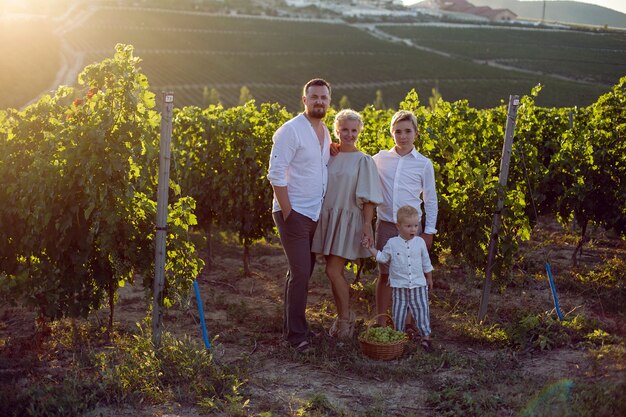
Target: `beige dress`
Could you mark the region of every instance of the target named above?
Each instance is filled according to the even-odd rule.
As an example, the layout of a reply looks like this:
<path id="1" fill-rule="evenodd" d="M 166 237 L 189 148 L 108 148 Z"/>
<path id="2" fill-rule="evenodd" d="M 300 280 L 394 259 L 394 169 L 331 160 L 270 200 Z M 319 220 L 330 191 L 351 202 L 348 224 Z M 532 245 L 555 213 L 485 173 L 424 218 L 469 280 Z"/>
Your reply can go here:
<path id="1" fill-rule="evenodd" d="M 363 229 L 363 204 L 368 202 L 377 205 L 382 203 L 383 199 L 381 187 L 376 166 L 371 156 L 358 151 L 356 152 L 341 152 L 330 159 L 328 167 L 328 185 L 313 241 L 312 252 L 327 255 L 331 254 L 352 260 L 371 256 L 368 250 L 361 246 L 361 241 Z"/>

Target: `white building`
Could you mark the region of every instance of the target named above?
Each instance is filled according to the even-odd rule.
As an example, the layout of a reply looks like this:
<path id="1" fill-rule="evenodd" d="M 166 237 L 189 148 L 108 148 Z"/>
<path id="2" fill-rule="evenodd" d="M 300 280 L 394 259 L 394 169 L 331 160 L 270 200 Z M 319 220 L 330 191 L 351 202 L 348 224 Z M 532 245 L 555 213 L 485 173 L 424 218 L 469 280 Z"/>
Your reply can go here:
<path id="1" fill-rule="evenodd" d="M 346 3 L 355 6 L 379 7 L 398 6 L 403 6 L 402 0 L 339 0 L 335 1 L 329 0 L 285 0 L 286 4 L 293 7 L 301 7 L 314 6 L 326 8 L 335 8 L 332 6 L 341 6 L 345 7 Z"/>

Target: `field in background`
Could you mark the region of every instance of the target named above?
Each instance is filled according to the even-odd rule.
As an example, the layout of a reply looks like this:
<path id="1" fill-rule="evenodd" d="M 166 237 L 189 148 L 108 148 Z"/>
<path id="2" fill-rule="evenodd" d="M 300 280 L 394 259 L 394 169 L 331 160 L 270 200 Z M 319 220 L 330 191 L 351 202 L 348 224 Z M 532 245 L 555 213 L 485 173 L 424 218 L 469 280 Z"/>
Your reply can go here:
<path id="1" fill-rule="evenodd" d="M 117 43 L 133 44 L 154 92 L 174 91 L 177 105 L 207 105 L 207 92 L 214 87 L 225 106 L 238 105 L 241 86 L 247 86 L 257 102 L 277 102 L 296 112 L 300 107 L 300 88 L 304 81 L 319 76 L 329 79 L 334 87 L 333 94 L 336 104 L 345 95 L 353 108 L 359 109 L 374 102 L 378 90 L 382 91 L 386 107 L 394 107 L 414 88 L 425 102 L 435 86 L 448 102 L 467 98 L 472 106 L 482 108 L 497 106 L 511 94 L 528 94 L 533 86 L 541 82 L 545 87 L 536 103 L 550 107 L 584 106 L 593 102 L 626 74 L 626 34 L 504 28 L 437 26 L 352 26 L 341 22 L 292 20 L 215 15 L 161 10 L 92 7 L 71 13 L 60 33 L 60 46 L 50 30 L 46 35 L 45 54 L 36 52 L 0 84 L 38 86 L 30 89 L 21 89 L 12 101 L 0 97 L 0 107 L 20 106 L 34 98 L 39 91 L 55 87 L 44 84 L 56 78 L 52 72 L 60 68 L 61 47 L 65 46 L 65 60 L 79 61 L 83 65 L 74 65 L 75 71 L 66 71 L 64 83 L 75 83 L 77 72 L 85 66 L 111 56 Z M 39 83 L 15 81 L 39 73 Z M 35 58 L 47 54 L 57 58 L 45 59 L 45 65 Z M 12 42 L 10 48 L 20 51 L 20 42 Z"/>
<path id="2" fill-rule="evenodd" d="M 622 33 L 579 32 L 559 30 L 542 30 L 483 26 L 465 27 L 425 26 L 381 26 L 385 31 L 428 47 L 462 58 L 492 62 L 525 70 L 546 72 L 563 77 L 587 82 L 597 85 L 611 85 L 616 83 L 618 78 L 626 74 L 626 36 Z"/>

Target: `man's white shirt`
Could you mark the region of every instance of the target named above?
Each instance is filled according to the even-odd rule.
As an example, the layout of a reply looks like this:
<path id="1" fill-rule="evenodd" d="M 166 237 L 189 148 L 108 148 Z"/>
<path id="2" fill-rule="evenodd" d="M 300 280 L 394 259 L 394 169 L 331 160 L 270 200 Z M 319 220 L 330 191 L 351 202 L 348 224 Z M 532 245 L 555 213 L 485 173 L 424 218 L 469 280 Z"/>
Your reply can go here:
<path id="1" fill-rule="evenodd" d="M 268 179 L 273 186 L 288 187 L 289 200 L 293 210 L 314 220 L 318 220 L 327 186 L 328 178 L 327 167 L 330 156 L 330 136 L 328 129 L 324 128 L 325 136 L 323 146 L 321 146 L 317 136 L 308 119 L 302 113 L 282 125 L 274 134 L 268 172 Z M 281 207 L 274 195 L 272 212 L 280 211 Z"/>

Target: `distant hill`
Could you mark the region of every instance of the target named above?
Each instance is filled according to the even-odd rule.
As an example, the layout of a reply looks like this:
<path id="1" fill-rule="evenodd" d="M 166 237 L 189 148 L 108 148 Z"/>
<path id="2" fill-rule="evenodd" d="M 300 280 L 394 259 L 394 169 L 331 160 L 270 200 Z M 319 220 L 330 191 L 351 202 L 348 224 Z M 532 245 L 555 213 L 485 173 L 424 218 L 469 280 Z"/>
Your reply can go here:
<path id="1" fill-rule="evenodd" d="M 603 7 L 595 5 L 570 1 L 549 1 L 545 1 L 545 20 L 548 22 L 559 22 L 602 26 L 606 25 L 610 27 L 626 28 L 626 14 Z M 496 0 L 468 0 L 473 4 L 477 6 L 488 6 L 492 8 L 505 8 L 511 10 L 521 18 L 537 20 L 542 20 L 543 1 Z"/>

